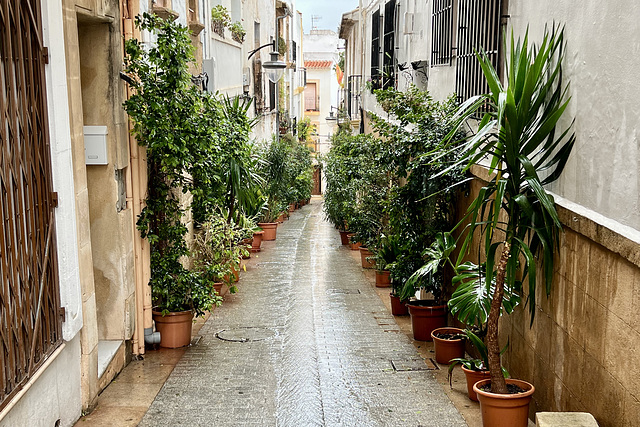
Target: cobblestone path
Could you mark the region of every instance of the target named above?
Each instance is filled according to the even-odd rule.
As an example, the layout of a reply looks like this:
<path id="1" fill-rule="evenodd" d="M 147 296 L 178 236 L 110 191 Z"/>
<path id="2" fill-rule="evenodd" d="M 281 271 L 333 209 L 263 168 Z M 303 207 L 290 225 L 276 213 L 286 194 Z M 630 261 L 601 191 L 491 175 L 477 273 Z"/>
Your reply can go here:
<path id="1" fill-rule="evenodd" d="M 149 409 L 140 426 L 278 426 L 295 427 L 318 426 L 406 426 L 441 427 L 467 426 L 428 370 L 405 371 L 393 369 L 411 366 L 426 368 L 413 346 L 395 323 L 346 247 L 341 247 L 338 232 L 322 218 L 321 200 L 313 200 L 278 228 L 276 242 L 263 242 L 263 250 L 242 276 L 237 294 L 225 297 L 225 303 L 215 311 L 200 332 L 202 338 L 198 344 L 188 349 Z"/>

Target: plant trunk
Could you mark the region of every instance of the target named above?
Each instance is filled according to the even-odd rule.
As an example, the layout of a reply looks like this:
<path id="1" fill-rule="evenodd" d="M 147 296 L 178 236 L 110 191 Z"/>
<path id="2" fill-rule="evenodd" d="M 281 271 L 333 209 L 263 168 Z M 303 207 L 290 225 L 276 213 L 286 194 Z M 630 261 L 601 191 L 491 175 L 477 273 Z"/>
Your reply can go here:
<path id="1" fill-rule="evenodd" d="M 488 361 L 491 379 L 491 392 L 494 393 L 506 394 L 508 392 L 501 366 L 501 362 L 498 332 L 499 321 L 502 303 L 504 295 L 504 285 L 506 274 L 507 263 L 510 255 L 510 244 L 505 241 L 503 249 L 497 268 L 495 291 L 492 298 L 490 311 L 487 323 L 487 333 L 486 340 L 488 356 Z"/>

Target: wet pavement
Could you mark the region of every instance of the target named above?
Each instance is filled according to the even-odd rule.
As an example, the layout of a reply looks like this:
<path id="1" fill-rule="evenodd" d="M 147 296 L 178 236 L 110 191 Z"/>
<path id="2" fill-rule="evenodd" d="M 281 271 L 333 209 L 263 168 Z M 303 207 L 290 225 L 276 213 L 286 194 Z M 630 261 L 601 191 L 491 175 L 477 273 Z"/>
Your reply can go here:
<path id="1" fill-rule="evenodd" d="M 341 246 L 338 232 L 322 218 L 321 200 L 315 199 L 278 228 L 276 242 L 263 242 L 264 251 L 251 259 L 234 295 L 226 295 L 224 304 L 214 312 L 199 332 L 201 339 L 197 344 L 187 349 L 142 420 L 140 426 L 395 426 L 453 427 L 467 425 L 447 396 L 407 336 L 402 333 L 346 247 Z"/>

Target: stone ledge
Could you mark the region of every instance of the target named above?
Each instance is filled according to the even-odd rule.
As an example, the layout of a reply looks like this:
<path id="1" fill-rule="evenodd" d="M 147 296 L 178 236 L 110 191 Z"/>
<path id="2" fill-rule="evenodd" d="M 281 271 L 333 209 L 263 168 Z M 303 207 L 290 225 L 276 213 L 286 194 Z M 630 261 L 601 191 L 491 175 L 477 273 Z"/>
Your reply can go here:
<path id="1" fill-rule="evenodd" d="M 594 417 L 590 413 L 580 412 L 538 412 L 536 415 L 536 427 L 598 427 L 598 424 Z"/>

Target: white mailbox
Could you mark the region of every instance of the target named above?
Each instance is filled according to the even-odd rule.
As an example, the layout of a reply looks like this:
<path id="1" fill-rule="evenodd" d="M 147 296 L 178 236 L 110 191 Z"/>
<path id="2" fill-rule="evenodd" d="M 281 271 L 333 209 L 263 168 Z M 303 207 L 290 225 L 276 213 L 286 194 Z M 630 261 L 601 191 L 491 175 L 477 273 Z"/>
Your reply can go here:
<path id="1" fill-rule="evenodd" d="M 108 165 L 107 152 L 107 136 L 108 132 L 106 126 L 84 126 L 85 161 L 86 165 Z"/>

